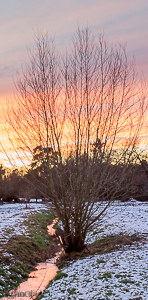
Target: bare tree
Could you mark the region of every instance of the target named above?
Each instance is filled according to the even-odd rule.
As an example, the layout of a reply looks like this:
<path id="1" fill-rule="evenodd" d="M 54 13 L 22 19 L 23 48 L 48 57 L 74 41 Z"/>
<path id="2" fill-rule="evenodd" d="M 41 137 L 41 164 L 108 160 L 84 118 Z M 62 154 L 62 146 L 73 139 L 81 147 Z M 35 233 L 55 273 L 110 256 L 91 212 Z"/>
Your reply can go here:
<path id="1" fill-rule="evenodd" d="M 22 151 L 25 159 L 33 155 L 33 149 L 40 149 L 44 158 L 44 167 L 40 175 L 45 178 L 43 184 L 49 192 L 63 226 L 62 233 L 63 246 L 67 252 L 84 250 L 86 235 L 91 226 L 98 221 L 113 200 L 126 194 L 123 184 L 127 184 L 126 173 L 132 158 L 133 150 L 137 144 L 140 131 L 142 127 L 145 110 L 145 103 L 144 88 L 137 82 L 134 70 L 134 65 L 129 61 L 125 48 L 116 44 L 110 45 L 102 35 L 95 39 L 88 28 L 82 30 L 78 29 L 73 38 L 73 43 L 69 52 L 61 57 L 55 50 L 54 43 L 46 36 L 40 35 L 36 42 L 36 46 L 29 54 L 29 63 L 18 77 L 16 81 L 16 87 L 17 93 L 14 101 L 8 103 L 6 118 L 8 125 L 9 135 L 18 157 L 23 160 Z M 109 200 L 105 205 L 103 200 Z"/>

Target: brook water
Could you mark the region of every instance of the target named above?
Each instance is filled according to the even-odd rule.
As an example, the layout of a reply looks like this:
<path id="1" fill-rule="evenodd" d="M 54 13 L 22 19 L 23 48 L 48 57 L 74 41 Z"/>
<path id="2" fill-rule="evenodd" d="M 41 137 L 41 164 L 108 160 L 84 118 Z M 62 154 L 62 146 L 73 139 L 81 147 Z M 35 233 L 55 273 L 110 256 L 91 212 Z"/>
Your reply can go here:
<path id="1" fill-rule="evenodd" d="M 30 273 L 28 278 L 26 282 L 21 283 L 17 289 L 15 290 L 10 291 L 9 294 L 11 296 L 0 298 L 3 300 L 11 299 L 20 300 L 28 300 L 35 299 L 40 292 L 44 290 L 49 282 L 50 281 L 55 277 L 58 270 L 57 266 L 55 264 L 57 259 L 61 253 L 62 252 L 58 252 L 54 258 L 47 260 L 43 263 L 38 264 L 36 268 L 37 268 L 37 270 Z M 53 228 L 54 224 L 58 221 L 57 220 L 56 218 L 52 223 L 52 224 L 47 226 L 49 236 L 55 234 L 55 230 Z"/>

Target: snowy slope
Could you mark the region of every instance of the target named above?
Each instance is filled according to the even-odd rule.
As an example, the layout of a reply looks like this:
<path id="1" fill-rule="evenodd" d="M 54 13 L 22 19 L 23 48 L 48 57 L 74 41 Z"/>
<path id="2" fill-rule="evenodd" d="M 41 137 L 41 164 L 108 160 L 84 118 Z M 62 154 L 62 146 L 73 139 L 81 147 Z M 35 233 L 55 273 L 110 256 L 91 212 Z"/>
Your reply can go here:
<path id="1" fill-rule="evenodd" d="M 27 210 L 26 208 L 26 204 L 24 203 L 15 203 L 17 204 L 11 203 L 13 204 L 6 204 L 0 205 L 0 243 L 5 242 L 11 237 L 12 233 L 15 234 L 21 234 L 26 233 L 26 228 L 23 223 L 25 219 L 27 219 L 30 214 L 39 211 L 47 209 L 47 207 L 45 204 L 37 203 L 38 204 L 34 203 L 27 204 Z"/>
<path id="2" fill-rule="evenodd" d="M 84 259 L 80 259 L 74 262 L 71 262 L 68 266 L 63 268 L 62 272 L 66 273 L 68 277 L 64 277 L 59 280 L 55 280 L 46 291 L 42 299 L 46 300 L 53 299 L 59 300 L 64 299 L 65 300 L 72 299 L 87 300 L 92 299 L 96 300 L 107 299 L 112 300 L 116 299 L 121 300 L 148 299 L 148 242 L 143 243 L 139 243 L 139 245 L 125 246 L 121 249 L 110 253 L 93 255 Z M 105 235 L 119 233 L 127 233 L 132 234 L 136 232 L 147 237 L 148 229 L 148 203 L 141 203 L 133 200 L 126 203 L 116 202 L 111 205 L 103 219 L 95 226 L 95 230 L 89 233 L 88 237 L 88 241 L 91 242 L 97 238 Z"/>

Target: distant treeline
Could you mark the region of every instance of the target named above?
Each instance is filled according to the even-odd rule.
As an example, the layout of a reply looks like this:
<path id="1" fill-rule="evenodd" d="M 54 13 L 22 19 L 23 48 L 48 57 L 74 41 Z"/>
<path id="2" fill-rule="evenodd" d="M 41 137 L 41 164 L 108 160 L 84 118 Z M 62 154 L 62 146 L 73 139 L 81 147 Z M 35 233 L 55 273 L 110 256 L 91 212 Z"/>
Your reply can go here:
<path id="1" fill-rule="evenodd" d="M 20 201 L 19 198 L 25 198 L 29 202 L 30 198 L 51 200 L 50 190 L 48 187 L 48 182 L 50 179 L 43 162 L 39 164 L 35 164 L 34 161 L 27 170 L 19 169 L 11 169 L 5 168 L 1 163 L 0 168 L 0 196 L 1 202 L 4 201 L 9 202 L 13 200 L 16 202 Z M 146 160 L 142 160 L 141 164 L 137 164 L 127 167 L 125 178 L 122 184 L 120 191 L 116 195 L 116 199 L 123 201 L 125 201 L 132 197 L 138 200 L 143 201 L 148 201 L 148 164 Z M 58 178 L 56 178 L 56 173 L 53 167 L 53 172 L 55 172 L 55 178 L 56 186 L 58 193 L 60 199 L 61 196 L 60 187 L 58 183 Z M 114 173 L 117 167 L 112 165 L 110 167 L 111 172 Z M 121 164 L 120 169 L 118 165 L 118 174 L 120 174 L 120 170 L 123 166 Z M 108 194 L 106 194 L 106 200 L 108 200 Z M 101 200 L 99 194 L 98 196 L 98 200 Z M 66 185 L 70 183 L 65 182 Z M 42 171 L 44 167 L 44 172 Z M 41 175 L 44 174 L 44 176 Z"/>

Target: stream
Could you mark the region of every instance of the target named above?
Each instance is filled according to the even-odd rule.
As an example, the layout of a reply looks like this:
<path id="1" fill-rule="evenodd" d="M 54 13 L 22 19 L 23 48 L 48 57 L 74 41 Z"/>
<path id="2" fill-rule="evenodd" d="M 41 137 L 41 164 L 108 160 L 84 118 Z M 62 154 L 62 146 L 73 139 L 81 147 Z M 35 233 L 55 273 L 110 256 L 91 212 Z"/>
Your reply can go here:
<path id="1" fill-rule="evenodd" d="M 13 299 L 18 300 L 31 300 L 35 299 L 39 293 L 45 289 L 49 282 L 50 281 L 55 277 L 58 270 L 59 270 L 57 266 L 55 265 L 56 261 L 59 257 L 62 251 L 56 253 L 55 257 L 51 259 L 46 260 L 46 262 L 38 264 L 36 267 L 37 270 L 31 272 L 28 277 L 27 281 L 21 283 L 17 289 L 9 292 L 9 296 L 1 298 L 1 300 Z M 58 220 L 59 219 L 54 219 L 56 220 L 53 220 L 52 224 L 47 226 L 48 234 L 50 235 L 54 235 L 55 233 L 55 229 L 54 231 L 53 227 Z"/>

